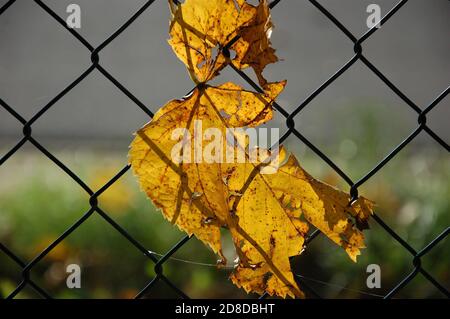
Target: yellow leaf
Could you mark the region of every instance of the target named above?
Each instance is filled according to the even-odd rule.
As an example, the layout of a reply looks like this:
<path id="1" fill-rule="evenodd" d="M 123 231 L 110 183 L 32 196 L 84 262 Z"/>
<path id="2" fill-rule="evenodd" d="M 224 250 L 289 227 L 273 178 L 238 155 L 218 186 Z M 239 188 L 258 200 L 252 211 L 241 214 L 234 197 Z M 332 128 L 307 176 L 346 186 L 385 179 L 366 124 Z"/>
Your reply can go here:
<path id="1" fill-rule="evenodd" d="M 268 83 L 262 75 L 265 66 L 278 60 L 269 40 L 272 27 L 267 0 L 261 0 L 258 6 L 253 6 L 242 0 L 188 0 L 176 7 L 171 0 L 172 17 L 169 42 L 177 55 L 186 65 L 192 78 L 198 84 L 191 94 L 183 99 L 170 101 L 157 112 L 152 121 L 140 130 L 131 145 L 129 156 L 132 169 L 139 179 L 141 187 L 166 218 L 190 235 L 194 235 L 210 247 L 226 263 L 222 251 L 220 227 L 227 228 L 232 236 L 238 260 L 231 278 L 234 283 L 248 292 L 265 293 L 282 297 L 305 297 L 294 279 L 289 257 L 299 255 L 303 250 L 308 227 L 307 221 L 319 229 L 334 242 L 343 247 L 354 262 L 364 244 L 363 230 L 373 209 L 373 202 L 361 197 L 349 206 L 350 195 L 314 179 L 302 169 L 293 155 L 287 156 L 283 147 L 278 152 L 261 149 L 250 149 L 249 137 L 239 130 L 228 131 L 232 128 L 254 127 L 269 121 L 273 117 L 272 103 L 285 86 L 285 81 Z M 215 87 L 205 84 L 230 62 L 238 69 L 252 67 L 264 89 L 264 94 L 247 91 L 232 82 Z M 227 45 L 237 54 L 232 59 L 225 49 Z M 255 162 L 253 154 L 260 155 Z"/>
<path id="2" fill-rule="evenodd" d="M 239 218 L 238 227 L 242 228 L 248 237 L 242 238 L 240 233 L 233 233 L 237 249 L 241 250 L 240 256 L 245 258 L 245 266 L 240 265 L 232 277 L 233 282 L 246 290 L 261 293 L 266 292 L 272 295 L 303 297 L 294 281 L 288 258 L 300 254 L 308 227 L 299 219 L 303 217 L 336 243 L 343 247 L 352 260 L 356 261 L 356 257 L 364 246 L 364 237 L 361 231 L 357 229 L 351 218 L 357 216 L 366 221 L 372 212 L 373 203 L 362 197 L 349 208 L 348 204 L 350 199 L 349 195 L 330 186 L 314 179 L 301 168 L 294 156 L 290 155 L 286 163 L 282 164 L 274 174 L 261 174 L 259 167 L 251 163 L 231 165 L 227 176 L 229 193 L 241 195 L 229 197 L 230 210 Z M 284 157 L 284 149 L 280 152 Z"/>
<path id="3" fill-rule="evenodd" d="M 259 114 L 270 107 L 271 101 L 266 95 L 244 91 L 234 84 L 227 83 L 219 87 L 199 86 L 187 99 L 171 101 L 162 108 L 152 121 L 139 131 L 131 146 L 130 161 L 135 173 L 139 178 L 142 187 L 157 207 L 161 207 L 165 217 L 189 234 L 193 234 L 213 249 L 225 263 L 221 250 L 220 227 L 227 227 L 231 232 L 240 261 L 232 277 L 234 283 L 248 291 L 283 296 L 304 297 L 294 280 L 288 257 L 300 254 L 308 227 L 300 219 L 302 215 L 338 244 L 344 247 L 353 260 L 363 246 L 363 237 L 350 220 L 352 216 L 368 216 L 370 211 L 361 209 L 359 205 L 347 207 L 349 195 L 313 179 L 300 167 L 294 157 L 290 156 L 285 164 L 280 167 L 271 167 L 279 170 L 274 174 L 261 174 L 270 167 L 248 161 L 249 151 L 245 153 L 245 163 L 238 163 L 234 157 L 232 163 L 224 163 L 224 157 L 212 162 L 203 157 L 209 147 L 207 143 L 198 145 L 195 137 L 202 139 L 209 128 L 219 129 L 221 142 L 215 151 L 223 155 L 227 152 L 226 129 L 233 126 L 260 120 Z M 282 162 L 286 157 L 285 152 L 282 148 L 277 162 Z M 183 162 L 174 161 L 174 148 Z M 187 129 L 173 138 L 173 132 L 181 128 Z M 246 147 L 244 141 L 234 147 Z M 197 121 L 201 121 L 201 128 L 196 127 Z"/>
<path id="4" fill-rule="evenodd" d="M 198 148 L 193 142 L 180 154 L 183 144 L 184 134 L 188 134 L 192 137 L 202 138 L 207 129 L 219 129 L 223 137 L 226 137 L 226 127 L 250 125 L 268 120 L 271 116 L 271 100 L 264 95 L 245 91 L 233 84 L 227 83 L 218 87 L 197 87 L 190 96 L 182 100 L 173 100 L 159 110 L 152 121 L 139 131 L 131 146 L 130 155 L 130 162 L 136 175 L 140 178 L 141 187 L 153 201 L 156 206 L 162 208 L 164 216 L 189 234 L 194 234 L 211 247 L 213 251 L 221 255 L 220 236 L 218 217 L 224 225 L 228 217 L 228 207 L 226 201 L 226 192 L 221 173 L 221 163 L 198 163 L 199 153 L 202 158 L 207 146 Z M 173 161 L 173 150 L 178 150 L 178 155 L 190 157 L 177 165 Z M 194 125 L 197 121 L 201 121 L 202 128 L 197 133 Z M 229 115 L 228 119 L 222 118 L 221 111 Z M 172 139 L 173 133 L 180 132 Z M 220 148 L 220 154 L 226 153 Z M 182 132 L 183 127 L 188 133 Z M 223 142 L 222 147 L 226 147 Z"/>
<path id="5" fill-rule="evenodd" d="M 265 292 L 285 298 L 287 296 L 304 298 L 304 295 L 295 282 L 288 257 L 299 255 L 302 250 L 305 236 L 308 230 L 308 226 L 300 220 L 301 210 L 291 208 L 284 200 L 285 190 L 290 188 L 282 167 L 275 174 L 261 174 L 261 163 L 256 164 L 248 162 L 239 164 L 230 164 L 225 171 L 229 194 L 228 201 L 230 213 L 234 218 L 234 224 L 229 225 L 240 261 L 231 278 L 236 285 L 243 288 L 248 292 L 255 292 L 261 294 Z M 284 189 L 274 189 L 273 185 L 284 184 Z"/>
<path id="6" fill-rule="evenodd" d="M 170 1 L 172 12 L 172 18 L 170 26 L 170 36 L 169 43 L 178 57 L 187 67 L 192 79 L 197 83 L 204 83 L 215 77 L 230 61 L 229 51 L 224 50 L 230 44 L 229 50 L 234 51 L 236 56 L 232 58 L 234 65 L 240 69 L 251 67 L 256 71 L 259 82 L 266 91 L 273 92 L 280 91 L 284 85 L 283 83 L 268 83 L 261 74 L 265 66 L 278 60 L 269 40 L 271 31 L 273 26 L 271 20 L 267 1 L 263 0 L 256 6 L 251 5 L 244 1 L 222 0 L 187 0 L 182 4 L 176 6 Z"/>
<path id="7" fill-rule="evenodd" d="M 279 170 L 277 175 L 283 175 L 285 179 L 270 179 L 271 175 L 267 175 L 269 178 L 269 184 L 274 191 L 281 192 L 291 207 L 294 207 L 302 213 L 306 220 L 324 233 L 328 237 L 338 245 L 343 247 L 352 260 L 356 262 L 356 258 L 360 253 L 360 249 L 365 247 L 363 234 L 357 225 L 365 225 L 373 210 L 374 203 L 362 197 L 361 197 L 349 207 L 350 195 L 315 179 L 302 168 L 295 157 L 291 155 L 283 166 Z M 357 221 L 352 221 L 353 217 Z"/>
<path id="8" fill-rule="evenodd" d="M 230 48 L 236 52 L 236 56 L 233 60 L 234 65 L 240 69 L 248 67 L 252 67 L 256 74 L 259 82 L 265 91 L 277 91 L 278 83 L 268 83 L 262 75 L 263 70 L 268 64 L 277 62 L 278 58 L 275 54 L 275 49 L 271 47 L 270 38 L 272 32 L 273 26 L 271 19 L 270 10 L 267 4 L 267 1 L 264 0 L 257 6 L 253 21 L 251 24 L 242 29 L 240 33 L 240 38 Z"/>
<path id="9" fill-rule="evenodd" d="M 172 132 L 178 128 L 186 128 L 190 136 L 196 136 L 195 121 L 202 121 L 201 136 L 208 128 L 219 128 L 226 138 L 226 128 L 241 123 L 235 115 L 240 112 L 246 123 L 252 123 L 252 118 L 257 118 L 261 112 L 253 112 L 257 109 L 266 110 L 271 102 L 265 95 L 243 91 L 234 85 L 226 84 L 220 87 L 211 87 L 197 88 L 186 100 L 175 100 L 170 102 L 157 113 L 152 121 L 139 131 L 131 146 L 130 161 L 134 172 L 139 178 L 141 186 L 157 207 L 162 208 L 163 215 L 189 234 L 193 234 L 212 248 L 225 263 L 221 250 L 220 235 L 220 227 L 225 226 L 229 228 L 234 238 L 237 251 L 253 264 L 240 263 L 234 277 L 236 282 L 247 290 L 261 293 L 266 291 L 283 297 L 287 295 L 303 297 L 303 294 L 296 285 L 290 270 L 289 257 L 298 254 L 302 247 L 306 225 L 298 220 L 290 222 L 291 213 L 286 214 L 282 206 L 277 203 L 278 199 L 270 196 L 267 199 L 273 207 L 265 209 L 270 215 L 264 230 L 246 222 L 256 217 L 249 212 L 241 214 L 242 206 L 238 205 L 235 214 L 230 205 L 233 195 L 226 183 L 235 184 L 243 181 L 237 173 L 248 171 L 256 165 L 251 163 L 185 163 L 175 164 L 173 160 L 173 149 L 185 136 L 172 140 Z M 260 273 L 259 279 L 263 280 L 267 273 L 272 273 L 276 276 L 269 280 L 267 289 L 262 287 L 250 286 L 242 281 L 238 283 L 237 279 L 248 271 Z M 181 156 L 190 153 L 192 162 L 195 155 L 195 142 L 191 142 L 188 148 L 184 148 Z M 261 204 L 258 200 L 252 202 L 252 212 L 257 215 Z M 253 96 L 254 100 L 237 108 L 235 103 L 251 99 L 245 95 Z M 251 192 L 243 194 L 243 204 L 251 199 Z M 222 116 L 219 109 L 232 115 L 227 119 Z M 259 177 L 256 187 L 264 187 Z M 230 176 L 230 170 L 233 166 L 236 172 Z M 226 153 L 224 142 L 220 152 Z M 208 145 L 203 145 L 201 149 L 203 153 Z M 268 189 L 260 189 L 261 195 Z M 276 247 L 271 246 L 273 241 L 277 242 Z"/>
<path id="10" fill-rule="evenodd" d="M 206 92 L 205 96 L 210 100 L 209 102 L 218 110 L 224 112 L 223 117 L 229 127 L 242 127 L 247 126 L 252 127 L 257 126 L 271 120 L 273 115 L 272 108 L 272 103 L 274 99 L 281 91 L 284 87 L 286 83 L 285 81 L 279 83 L 281 84 L 279 90 L 270 94 L 262 94 L 244 90 L 239 86 L 230 82 L 224 84 L 217 87 L 209 87 Z"/>

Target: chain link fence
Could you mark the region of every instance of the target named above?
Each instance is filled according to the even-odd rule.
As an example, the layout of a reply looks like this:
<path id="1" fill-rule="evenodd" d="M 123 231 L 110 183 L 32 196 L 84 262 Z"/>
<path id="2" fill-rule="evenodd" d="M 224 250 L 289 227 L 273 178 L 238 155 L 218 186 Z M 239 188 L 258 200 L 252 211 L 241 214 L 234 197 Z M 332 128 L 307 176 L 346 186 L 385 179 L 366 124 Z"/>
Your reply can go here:
<path id="1" fill-rule="evenodd" d="M 420 134 L 427 134 L 448 152 L 450 149 L 448 144 L 427 126 L 427 116 L 450 92 L 449 86 L 430 103 L 424 106 L 417 105 L 368 60 L 364 54 L 364 43 L 376 32 L 384 32 L 374 26 L 359 38 L 353 34 L 331 13 L 316 0 L 308 1 L 325 16 L 349 39 L 353 42 L 354 56 L 310 94 L 290 113 L 275 102 L 274 107 L 284 117 L 288 131 L 280 138 L 279 143 L 283 143 L 289 136 L 294 136 L 315 153 L 341 177 L 348 184 L 350 193 L 353 199 L 358 198 L 358 188 L 369 180 Z M 417 127 L 397 146 L 359 180 L 354 181 L 296 128 L 295 117 L 300 116 L 302 111 L 333 82 L 354 65 L 356 61 L 360 61 L 371 71 L 417 115 Z M 23 136 L 19 142 L 0 158 L 0 166 L 13 156 L 25 143 L 30 143 L 62 170 L 89 195 L 89 210 L 81 215 L 79 219 L 31 261 L 25 261 L 0 242 L 0 250 L 22 269 L 22 282 L 5 298 L 14 298 L 26 287 L 30 287 L 45 299 L 53 297 L 30 277 L 31 270 L 59 244 L 95 214 L 101 217 L 128 241 L 154 264 L 155 276 L 135 297 L 140 298 L 150 295 L 156 283 L 163 282 L 172 289 L 181 298 L 189 297 L 164 274 L 164 264 L 178 250 L 190 240 L 189 235 L 183 238 L 161 257 L 151 253 L 148 249 L 115 221 L 99 206 L 97 198 L 125 174 L 130 174 L 130 165 L 125 166 L 115 176 L 99 189 L 94 190 L 38 141 L 33 136 L 32 125 L 37 121 L 64 96 L 96 69 L 140 108 L 147 115 L 152 117 L 153 113 L 117 79 L 101 65 L 100 53 L 140 16 L 150 10 L 154 0 L 147 1 L 142 7 L 109 37 L 96 47 L 92 45 L 74 29 L 68 27 L 64 19 L 57 15 L 44 1 L 33 0 L 39 7 L 54 19 L 56 27 L 62 27 L 86 48 L 91 60 L 91 65 L 70 84 L 54 97 L 36 113 L 30 119 L 26 119 L 17 112 L 13 105 L 9 105 L 0 98 L 0 105 L 23 125 Z M 433 277 L 421 264 L 422 257 L 429 253 L 438 243 L 445 240 L 450 232 L 449 226 L 418 252 L 375 213 L 371 221 L 379 224 L 390 237 L 401 245 L 411 256 L 412 271 L 405 278 L 399 278 L 397 285 L 385 294 L 384 298 L 391 298 L 418 276 L 422 276 L 446 297 L 450 298 L 450 293 L 444 285 Z M 380 25 L 387 23 L 409 0 L 401 0 L 381 19 Z M 297 276 L 300 285 L 310 297 L 320 298 L 322 297 L 299 276 Z M 238 69 L 233 69 L 257 91 L 263 91 L 248 75 Z M 13 6 L 16 0 L 9 0 L 0 9 L 0 16 Z M 306 246 L 322 234 L 316 229 L 306 240 Z M 270 2 L 270 9 L 275 10 L 280 0 Z"/>

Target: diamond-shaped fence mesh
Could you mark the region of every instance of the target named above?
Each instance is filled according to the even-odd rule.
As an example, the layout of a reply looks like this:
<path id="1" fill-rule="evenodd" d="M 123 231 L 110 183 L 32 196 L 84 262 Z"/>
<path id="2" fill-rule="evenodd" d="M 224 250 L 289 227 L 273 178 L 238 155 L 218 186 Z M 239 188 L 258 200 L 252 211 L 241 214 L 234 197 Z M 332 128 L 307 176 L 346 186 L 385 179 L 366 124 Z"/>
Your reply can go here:
<path id="1" fill-rule="evenodd" d="M 427 126 L 427 116 L 450 92 L 449 86 L 429 104 L 421 107 L 417 105 L 381 72 L 363 53 L 364 44 L 379 28 L 374 27 L 358 38 L 354 35 L 331 13 L 316 0 L 308 0 L 311 4 L 335 25 L 353 44 L 354 56 L 302 101 L 303 102 L 290 113 L 275 102 L 274 107 L 284 118 L 288 130 L 279 140 L 280 145 L 290 136 L 295 136 L 316 154 L 338 174 L 349 186 L 349 190 L 353 200 L 358 197 L 358 188 L 369 180 L 420 134 L 427 134 L 448 152 L 450 148 L 447 143 Z M 359 180 L 354 181 L 317 147 L 296 128 L 295 118 L 319 95 L 331 84 L 354 65 L 359 60 L 406 104 L 417 116 L 417 127 L 397 146 Z M 53 98 L 28 120 L 15 110 L 14 106 L 8 104 L 0 98 L 0 105 L 16 119 L 23 127 L 23 136 L 19 142 L 0 158 L 0 167 L 28 142 L 54 163 L 89 195 L 89 209 L 71 226 L 47 247 L 30 261 L 23 260 L 1 242 L 0 250 L 22 269 L 22 281 L 7 298 L 15 298 L 25 287 L 30 287 L 45 299 L 53 297 L 30 277 L 31 270 L 57 246 L 95 214 L 99 216 L 112 226 L 120 235 L 153 263 L 156 275 L 135 297 L 140 298 L 149 295 L 157 282 L 163 282 L 172 289 L 179 297 L 186 298 L 189 297 L 164 274 L 164 265 L 174 253 L 190 240 L 189 236 L 185 237 L 159 258 L 153 254 L 141 243 L 111 218 L 98 204 L 98 197 L 130 170 L 129 164 L 120 170 L 115 176 L 99 189 L 94 190 L 38 141 L 33 135 L 33 124 L 63 97 L 80 83 L 93 71 L 97 70 L 142 110 L 146 114 L 152 118 L 153 113 L 117 79 L 101 65 L 100 53 L 138 18 L 149 10 L 154 0 L 148 1 L 118 29 L 98 46 L 94 47 L 74 29 L 68 27 L 64 19 L 59 16 L 42 0 L 33 1 L 44 11 L 54 19 L 56 27 L 64 27 L 76 41 L 82 42 L 93 63 L 69 85 Z M 373 219 L 392 239 L 400 244 L 402 248 L 410 254 L 413 269 L 405 278 L 399 278 L 396 286 L 382 297 L 387 298 L 393 297 L 417 276 L 422 276 L 445 296 L 450 298 L 450 292 L 423 267 L 421 261 L 438 243 L 445 240 L 450 232 L 450 227 L 446 229 L 418 252 L 375 213 Z M 381 20 L 381 25 L 394 18 L 396 14 L 409 0 L 401 0 Z M 305 291 L 312 297 L 322 298 L 299 275 L 297 279 Z M 259 93 L 263 91 L 252 79 L 241 70 L 232 68 Z M 13 6 L 16 0 L 9 0 L 0 9 L 0 16 Z M 306 246 L 322 234 L 317 229 L 306 239 Z M 270 8 L 275 10 L 280 0 L 270 2 Z"/>

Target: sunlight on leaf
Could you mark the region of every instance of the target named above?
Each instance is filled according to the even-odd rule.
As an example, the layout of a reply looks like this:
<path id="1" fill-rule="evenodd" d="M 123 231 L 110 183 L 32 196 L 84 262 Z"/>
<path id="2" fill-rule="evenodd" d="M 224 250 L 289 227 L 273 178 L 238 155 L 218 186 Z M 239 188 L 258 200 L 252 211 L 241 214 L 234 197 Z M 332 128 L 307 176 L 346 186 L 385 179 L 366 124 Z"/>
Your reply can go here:
<path id="1" fill-rule="evenodd" d="M 218 254 L 220 263 L 226 264 L 221 242 L 221 228 L 226 228 L 231 233 L 238 258 L 230 280 L 247 292 L 304 298 L 304 294 L 294 279 L 289 258 L 303 252 L 309 222 L 346 251 L 354 262 L 364 246 L 363 231 L 373 210 L 373 203 L 362 196 L 350 205 L 350 195 L 315 179 L 302 169 L 296 158 L 281 147 L 279 151 L 250 147 L 248 138 L 231 128 L 256 127 L 271 120 L 273 116 L 273 101 L 285 87 L 286 81 L 268 83 L 262 75 L 265 66 L 278 60 L 269 40 L 272 27 L 267 1 L 262 0 L 255 7 L 242 0 L 186 0 L 183 4 L 175 5 L 169 0 L 172 14 L 169 43 L 178 57 L 186 66 L 196 86 L 190 95 L 182 99 L 171 101 L 159 109 L 151 121 L 138 131 L 130 149 L 129 160 L 142 189 L 168 220 L 190 235 L 194 235 Z M 238 69 L 252 67 L 265 93 L 256 93 L 229 82 L 216 87 L 205 84 L 231 63 Z M 252 154 L 263 155 L 252 162 Z M 235 56 L 231 57 L 228 50 L 235 51 Z"/>

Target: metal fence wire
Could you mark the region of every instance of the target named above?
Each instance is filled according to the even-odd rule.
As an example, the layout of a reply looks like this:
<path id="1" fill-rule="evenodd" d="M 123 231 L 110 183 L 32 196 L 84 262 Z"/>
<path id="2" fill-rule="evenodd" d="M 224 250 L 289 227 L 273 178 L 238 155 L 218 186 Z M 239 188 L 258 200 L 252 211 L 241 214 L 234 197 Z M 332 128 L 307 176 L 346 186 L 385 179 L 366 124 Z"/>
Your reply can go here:
<path id="1" fill-rule="evenodd" d="M 300 104 L 291 114 L 275 102 L 274 107 L 285 118 L 288 130 L 279 140 L 280 145 L 289 135 L 294 135 L 317 155 L 348 183 L 352 199 L 358 198 L 358 187 L 365 183 L 378 172 L 391 160 L 420 134 L 427 134 L 446 150 L 450 150 L 449 145 L 427 126 L 427 115 L 450 93 L 450 85 L 428 105 L 420 108 L 367 59 L 363 53 L 363 43 L 380 29 L 374 26 L 359 38 L 352 34 L 339 20 L 317 1 L 307 0 L 316 8 L 353 42 L 354 56 L 308 96 Z M 383 159 L 360 179 L 354 182 L 332 161 L 305 137 L 295 126 L 295 117 L 332 83 L 359 60 L 368 68 L 399 97 L 403 100 L 410 109 L 417 114 L 417 127 Z M 164 273 L 164 264 L 174 253 L 190 240 L 189 236 L 185 237 L 159 258 L 113 220 L 98 204 L 97 198 L 125 174 L 130 171 L 130 165 L 125 166 L 114 177 L 98 190 L 93 190 L 80 178 L 33 137 L 32 126 L 38 120 L 64 96 L 96 69 L 138 106 L 144 113 L 151 117 L 154 113 L 103 67 L 100 62 L 100 52 L 123 32 L 140 16 L 150 9 L 155 0 L 149 0 L 117 30 L 97 47 L 94 47 L 74 29 L 67 26 L 66 22 L 41 0 L 33 0 L 37 5 L 55 20 L 55 24 L 64 28 L 89 51 L 92 63 L 84 72 L 45 105 L 30 119 L 24 119 L 15 109 L 0 98 L 0 105 L 23 125 L 23 137 L 16 145 L 0 158 L 0 167 L 27 142 L 33 145 L 84 189 L 90 197 L 89 201 L 90 207 L 77 221 L 31 261 L 24 261 L 1 242 L 0 249 L 22 269 L 22 281 L 7 298 L 11 299 L 17 296 L 25 287 L 29 286 L 44 298 L 53 298 L 30 277 L 31 270 L 60 243 L 93 215 L 97 214 L 107 222 L 137 249 L 153 262 L 156 275 L 135 297 L 142 298 L 149 294 L 157 282 L 165 282 L 180 298 L 189 298 L 186 294 L 174 284 Z M 425 278 L 446 297 L 450 299 L 450 292 L 421 266 L 421 259 L 450 234 L 450 226 L 419 251 L 415 250 L 375 213 L 372 218 L 378 224 L 411 255 L 412 271 L 398 282 L 383 298 L 392 298 L 419 274 Z M 381 19 L 380 25 L 387 23 L 409 0 L 401 0 Z M 301 277 L 296 279 L 310 297 L 321 298 Z M 241 70 L 233 69 L 257 91 L 262 92 L 261 88 Z M 0 16 L 8 10 L 17 0 L 9 0 L 0 9 Z M 317 229 L 306 239 L 306 245 L 322 234 Z M 270 8 L 274 9 L 281 0 L 275 0 L 270 3 Z M 268 297 L 264 294 L 261 298 Z"/>

